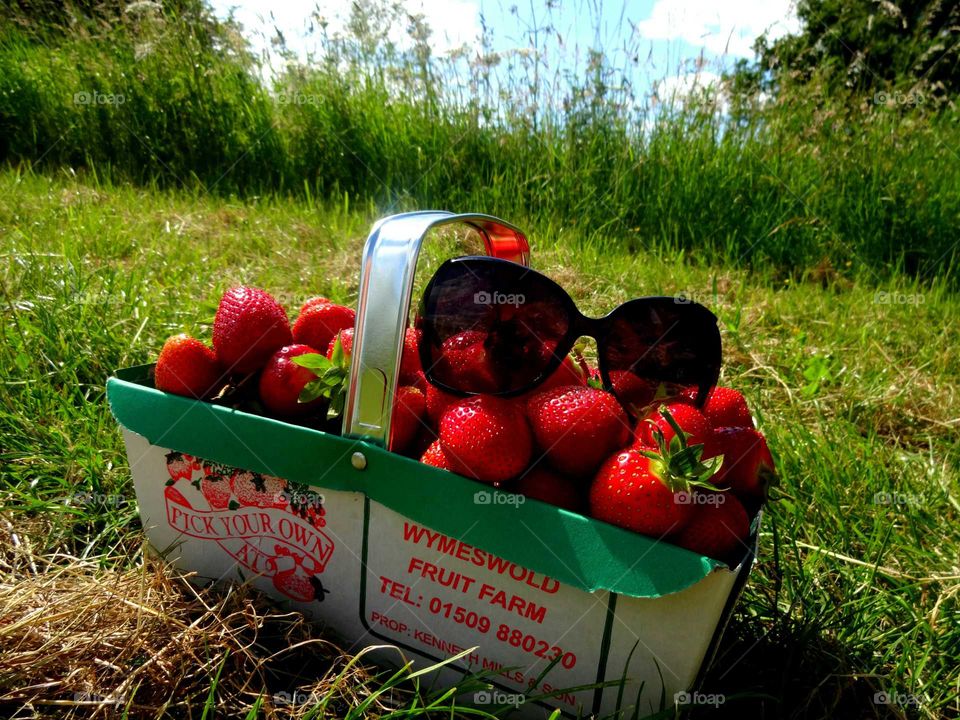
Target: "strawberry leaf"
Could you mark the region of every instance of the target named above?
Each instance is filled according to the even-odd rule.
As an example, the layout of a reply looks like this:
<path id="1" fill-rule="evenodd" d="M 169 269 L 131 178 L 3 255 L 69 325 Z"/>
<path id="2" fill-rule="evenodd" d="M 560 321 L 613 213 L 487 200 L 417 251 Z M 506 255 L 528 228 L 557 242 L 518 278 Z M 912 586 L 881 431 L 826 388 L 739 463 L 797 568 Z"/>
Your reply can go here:
<path id="1" fill-rule="evenodd" d="M 334 347 L 331 356 L 331 361 L 333 365 L 339 367 L 344 364 L 345 355 L 340 338 L 340 333 L 338 332 L 334 343 Z"/>
<path id="2" fill-rule="evenodd" d="M 333 367 L 333 363 L 323 355 L 316 353 L 306 353 L 292 358 L 293 362 L 298 365 L 314 371 L 322 370 L 326 370 Z"/>
<path id="3" fill-rule="evenodd" d="M 299 403 L 308 403 L 313 401 L 320 397 L 325 396 L 325 387 L 323 381 L 318 378 L 306 384 L 299 393 L 298 400 Z"/>
<path id="4" fill-rule="evenodd" d="M 327 419 L 333 419 L 341 415 L 343 411 L 345 402 L 345 393 L 341 387 L 335 391 L 328 408 L 327 415 Z"/>

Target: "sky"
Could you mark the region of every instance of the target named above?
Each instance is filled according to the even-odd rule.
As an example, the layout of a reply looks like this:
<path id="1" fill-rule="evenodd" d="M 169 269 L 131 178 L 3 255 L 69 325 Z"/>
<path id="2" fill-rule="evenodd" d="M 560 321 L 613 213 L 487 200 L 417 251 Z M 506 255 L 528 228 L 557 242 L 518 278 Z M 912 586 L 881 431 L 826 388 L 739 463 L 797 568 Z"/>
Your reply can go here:
<path id="1" fill-rule="evenodd" d="M 614 58 L 625 46 L 640 56 L 640 79 L 652 88 L 682 90 L 697 82 L 707 83 L 740 58 L 751 58 L 754 39 L 765 31 L 771 39 L 799 29 L 792 0 L 502 0 L 399 0 L 411 13 L 423 13 L 433 30 L 432 51 L 441 55 L 464 45 L 475 49 L 483 24 L 492 29 L 495 50 L 506 51 L 527 45 L 524 28 L 540 27 L 548 15 L 557 33 L 551 39 L 564 38 L 554 49 L 565 54 L 567 63 L 579 67 L 587 48 L 598 46 Z M 269 39 L 277 28 L 284 34 L 287 46 L 305 60 L 318 46 L 307 30 L 316 13 L 328 20 L 330 32 L 340 28 L 351 5 L 350 0 L 211 0 L 216 13 L 224 18 L 232 11 L 256 51 L 269 52 Z M 397 42 L 404 43 L 402 28 L 397 28 Z"/>

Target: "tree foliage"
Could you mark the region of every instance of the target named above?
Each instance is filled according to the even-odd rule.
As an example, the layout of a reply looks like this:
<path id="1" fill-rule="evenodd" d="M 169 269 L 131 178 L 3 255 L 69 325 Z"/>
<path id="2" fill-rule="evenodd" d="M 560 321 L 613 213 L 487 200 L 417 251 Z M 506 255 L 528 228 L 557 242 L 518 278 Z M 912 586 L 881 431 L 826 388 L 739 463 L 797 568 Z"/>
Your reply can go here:
<path id="1" fill-rule="evenodd" d="M 952 0 L 800 0 L 796 10 L 803 26 L 800 33 L 769 41 L 763 36 L 757 42 L 758 61 L 756 65 L 743 64 L 737 69 L 738 83 L 758 86 L 767 91 L 777 92 L 791 86 L 816 84 L 818 88 L 832 95 L 867 95 L 883 103 L 940 105 L 950 102 L 960 90 L 960 3 Z"/>

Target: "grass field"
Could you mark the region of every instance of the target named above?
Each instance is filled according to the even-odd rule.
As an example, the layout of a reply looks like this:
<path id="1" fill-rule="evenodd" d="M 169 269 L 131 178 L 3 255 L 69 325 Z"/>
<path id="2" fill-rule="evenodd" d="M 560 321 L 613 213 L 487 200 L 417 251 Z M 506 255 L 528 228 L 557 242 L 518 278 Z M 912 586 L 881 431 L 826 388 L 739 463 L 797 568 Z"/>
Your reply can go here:
<path id="1" fill-rule="evenodd" d="M 25 717 L 90 713 L 100 699 L 121 692 L 130 716 L 342 716 L 350 712 L 402 717 L 451 713 L 450 699 L 433 695 L 402 675 L 393 678 L 350 658 L 292 617 L 243 592 L 199 595 L 145 558 L 125 453 L 105 400 L 104 382 L 114 369 L 153 360 L 167 335 L 185 330 L 209 340 L 211 319 L 221 290 L 239 281 L 267 288 L 292 308 L 314 293 L 354 303 L 360 248 L 377 209 L 270 196 L 244 200 L 99 182 L 94 176 L 62 171 L 37 174 L 7 168 L 0 173 L 0 251 L 4 322 L 0 369 L 0 713 Z M 743 388 L 767 435 L 782 476 L 781 492 L 763 524 L 757 565 L 702 690 L 727 697 L 719 708 L 694 710 L 691 717 L 822 718 L 857 717 L 960 717 L 960 300 L 942 280 L 922 282 L 896 274 L 877 278 L 869 268 L 818 267 L 801 274 L 665 251 L 664 237 L 651 236 L 631 249 L 618 238 L 529 222 L 534 266 L 559 280 L 587 313 L 598 314 L 635 295 L 682 293 L 711 307 L 721 317 L 725 358 L 722 382 Z M 316 695 L 318 704 L 275 707 L 275 692 L 295 687 Z"/>
<path id="2" fill-rule="evenodd" d="M 388 46 L 385 27 L 407 27 L 408 19 L 386 0 L 353 4 L 367 13 L 354 34 L 325 40 L 323 60 L 292 66 L 264 83 L 237 30 L 219 24 L 201 10 L 177 12 L 144 5 L 114 22 L 76 17 L 59 25 L 29 17 L 0 25 L 0 159 L 52 171 L 64 166 L 93 168 L 99 177 L 148 185 L 197 188 L 221 197 L 281 194 L 308 199 L 349 197 L 352 202 L 464 209 L 479 207 L 534 219 L 546 231 L 571 227 L 578 239 L 630 248 L 682 251 L 717 262 L 742 261 L 800 275 L 821 263 L 846 278 L 867 271 L 885 277 L 896 271 L 957 284 L 956 228 L 960 222 L 960 129 L 953 114 L 922 105 L 889 107 L 864 94 L 831 101 L 818 88 L 784 94 L 771 103 L 735 96 L 726 113 L 717 89 L 674 98 L 653 86 L 638 66 L 616 64 L 600 47 L 591 49 L 575 74 L 542 44 L 551 36 L 549 2 L 541 26 L 516 30 L 522 53 L 498 53 L 484 46 L 479 57 L 431 55 L 429 39 L 411 28 L 409 49 Z M 645 56 L 639 39 L 625 54 Z M 203 3 L 184 0 L 186 9 Z"/>

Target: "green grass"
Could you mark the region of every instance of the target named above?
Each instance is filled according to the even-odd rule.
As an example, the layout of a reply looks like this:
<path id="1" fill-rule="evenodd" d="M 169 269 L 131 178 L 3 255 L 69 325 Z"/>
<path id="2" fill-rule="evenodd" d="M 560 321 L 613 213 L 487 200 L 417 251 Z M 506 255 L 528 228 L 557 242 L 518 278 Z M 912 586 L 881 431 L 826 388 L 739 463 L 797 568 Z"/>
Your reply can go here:
<path id="1" fill-rule="evenodd" d="M 724 382 L 744 390 L 766 433 L 782 474 L 782 497 L 769 508 L 761 533 L 759 560 L 702 690 L 727 695 L 728 702 L 715 711 L 696 711 L 693 717 L 960 717 L 960 392 L 960 300 L 943 279 L 923 282 L 896 275 L 878 277 L 868 268 L 823 269 L 803 279 L 766 266 L 746 267 L 660 246 L 634 247 L 612 227 L 603 238 L 581 229 L 509 216 L 530 230 L 534 266 L 562 282 L 585 312 L 598 314 L 635 295 L 682 292 L 714 309 L 721 319 L 725 351 Z M 266 287 L 292 308 L 314 293 L 354 303 L 361 243 L 379 209 L 273 196 L 242 200 L 104 182 L 89 175 L 23 173 L 8 169 L 0 172 L 0 273 L 4 317 L 0 369 L 0 498 L 5 548 L 0 565 L 6 592 L 30 575 L 7 545 L 8 530 L 26 531 L 35 556 L 83 556 L 107 572 L 142 564 L 141 531 L 132 504 L 64 505 L 62 497 L 79 491 L 132 496 L 129 467 L 104 395 L 104 381 L 114 369 L 153 360 L 167 335 L 185 330 L 207 339 L 220 291 L 237 281 Z M 187 715 L 209 717 L 217 710 L 219 666 L 213 664 Z M 0 694 L 41 680 L 26 667 L 0 677 Z M 874 695 L 883 690 L 912 705 L 876 705 Z M 421 703 L 406 695 L 409 717 L 424 714 Z M 421 281 L 441 255 L 433 248 L 420 274 Z M 378 688 L 369 681 L 353 688 L 364 697 Z M 260 706 L 253 687 L 247 709 Z"/>
<path id="2" fill-rule="evenodd" d="M 308 66 L 294 65 L 266 86 L 257 80 L 258 67 L 234 31 L 195 10 L 125 13 L 112 22 L 78 19 L 69 31 L 28 20 L 0 24 L 0 160 L 46 169 L 87 167 L 112 180 L 199 189 L 226 197 L 277 193 L 391 207 L 483 208 L 504 215 L 528 217 L 553 231 L 572 227 L 579 238 L 638 252 L 648 248 L 701 255 L 711 261 L 758 267 L 771 265 L 798 277 L 820 265 L 846 276 L 867 270 L 887 278 L 895 268 L 956 283 L 956 228 L 960 223 L 960 133 L 954 112 L 932 113 L 925 107 L 888 110 L 865 98 L 850 98 L 848 107 L 817 96 L 783 97 L 765 106 L 743 102 L 733 117 L 716 113 L 716 97 L 653 100 L 652 88 L 635 86 L 635 68 L 614 66 L 598 47 L 572 83 L 562 80 L 566 69 L 538 45 L 549 24 L 520 33 L 531 55 L 498 55 L 486 47 L 477 62 L 430 56 L 428 38 L 403 51 L 387 46 L 377 27 L 409 24 L 406 17 L 394 17 L 385 2 L 370 2 L 365 31 L 323 41 L 325 57 Z"/>

